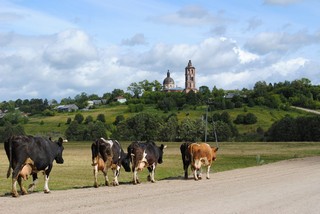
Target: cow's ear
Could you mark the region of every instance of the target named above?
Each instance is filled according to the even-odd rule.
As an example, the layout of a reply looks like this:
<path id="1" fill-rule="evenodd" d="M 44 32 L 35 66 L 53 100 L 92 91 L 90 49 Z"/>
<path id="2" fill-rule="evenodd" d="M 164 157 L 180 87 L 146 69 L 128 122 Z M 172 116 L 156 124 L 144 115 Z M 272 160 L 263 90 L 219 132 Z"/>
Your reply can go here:
<path id="1" fill-rule="evenodd" d="M 217 152 L 219 148 L 220 147 L 216 147 L 214 150 L 214 152 Z"/>
<path id="2" fill-rule="evenodd" d="M 165 145 L 161 144 L 160 148 L 163 149 L 167 148 L 167 145 Z"/>
<path id="3" fill-rule="evenodd" d="M 63 142 L 63 140 L 60 136 L 58 140 L 58 145 L 61 146 L 62 146 Z"/>

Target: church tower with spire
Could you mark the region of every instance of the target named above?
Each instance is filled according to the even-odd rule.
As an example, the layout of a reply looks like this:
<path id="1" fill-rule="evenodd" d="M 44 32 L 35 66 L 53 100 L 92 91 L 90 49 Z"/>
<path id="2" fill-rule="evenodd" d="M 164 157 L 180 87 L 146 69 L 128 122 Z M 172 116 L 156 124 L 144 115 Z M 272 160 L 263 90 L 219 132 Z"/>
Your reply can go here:
<path id="1" fill-rule="evenodd" d="M 195 76 L 195 66 L 194 68 L 190 59 L 187 66 L 185 69 L 185 92 L 187 93 L 191 91 L 191 90 L 195 92 L 199 91 L 196 89 Z"/>

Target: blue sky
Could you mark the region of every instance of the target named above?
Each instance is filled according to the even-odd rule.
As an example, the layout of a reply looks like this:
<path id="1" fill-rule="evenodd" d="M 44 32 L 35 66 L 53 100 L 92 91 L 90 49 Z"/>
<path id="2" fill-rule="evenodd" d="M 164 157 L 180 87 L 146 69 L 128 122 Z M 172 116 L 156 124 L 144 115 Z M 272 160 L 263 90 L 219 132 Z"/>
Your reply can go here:
<path id="1" fill-rule="evenodd" d="M 191 1 L 187 0 L 172 1 L 166 0 L 119 0 L 115 1 L 103 0 L 57 0 L 53 1 L 33 0 L 0 0 L 0 101 L 37 98 L 60 99 L 74 96 L 83 92 L 100 96 L 115 89 L 126 89 L 131 83 L 145 80 L 162 82 L 169 69 L 177 87 L 184 87 L 184 69 L 190 59 L 196 68 L 196 86 L 208 86 L 211 90 L 214 86 L 225 89 L 251 89 L 257 81 L 265 81 L 271 83 L 307 78 L 314 84 L 319 84 L 320 64 L 319 60 L 320 50 L 320 0 L 210 0 Z"/>

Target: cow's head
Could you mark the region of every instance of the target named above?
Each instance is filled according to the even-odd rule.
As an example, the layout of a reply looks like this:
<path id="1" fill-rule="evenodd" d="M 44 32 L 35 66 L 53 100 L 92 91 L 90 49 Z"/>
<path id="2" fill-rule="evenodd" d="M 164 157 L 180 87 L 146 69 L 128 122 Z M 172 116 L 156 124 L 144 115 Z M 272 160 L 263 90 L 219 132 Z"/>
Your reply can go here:
<path id="1" fill-rule="evenodd" d="M 164 149 L 168 146 L 161 144 L 161 146 L 159 148 L 159 157 L 158 162 L 159 164 L 163 163 L 163 149 Z"/>
<path id="2" fill-rule="evenodd" d="M 124 157 L 121 163 L 126 172 L 130 172 L 131 171 L 130 164 L 130 158 L 126 153 L 125 155 L 125 159 Z"/>
<path id="3" fill-rule="evenodd" d="M 217 155 L 218 147 L 211 147 L 212 151 L 212 161 L 215 161 L 217 157 Z"/>
<path id="4" fill-rule="evenodd" d="M 64 158 L 63 160 L 62 154 L 64 149 L 63 144 L 63 142 L 67 142 L 67 140 L 64 140 L 60 137 L 56 143 L 57 143 L 58 147 L 55 159 L 56 161 L 56 163 L 61 164 L 65 163 L 64 162 Z"/>

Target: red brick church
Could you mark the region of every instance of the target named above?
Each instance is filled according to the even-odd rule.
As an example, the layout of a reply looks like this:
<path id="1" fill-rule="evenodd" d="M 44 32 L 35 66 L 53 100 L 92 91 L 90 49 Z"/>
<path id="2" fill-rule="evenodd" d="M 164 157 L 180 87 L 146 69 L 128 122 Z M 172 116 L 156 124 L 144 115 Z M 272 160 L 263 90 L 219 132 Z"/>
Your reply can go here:
<path id="1" fill-rule="evenodd" d="M 164 79 L 163 84 L 163 91 L 168 92 L 185 92 L 187 93 L 191 91 L 197 92 L 199 91 L 196 88 L 195 76 L 196 72 L 195 66 L 194 68 L 190 59 L 186 68 L 185 66 L 185 88 L 177 87 L 176 88 L 174 80 L 170 77 L 170 73 L 168 69 L 167 73 L 167 77 Z"/>

